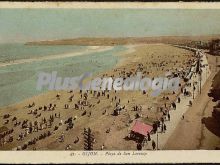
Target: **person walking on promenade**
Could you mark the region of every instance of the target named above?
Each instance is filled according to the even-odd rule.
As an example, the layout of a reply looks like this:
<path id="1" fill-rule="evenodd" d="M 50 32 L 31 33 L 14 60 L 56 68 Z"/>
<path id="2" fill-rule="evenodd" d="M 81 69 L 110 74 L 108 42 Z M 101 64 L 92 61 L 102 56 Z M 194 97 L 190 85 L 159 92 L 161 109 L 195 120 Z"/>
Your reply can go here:
<path id="1" fill-rule="evenodd" d="M 168 119 L 170 122 L 170 114 L 168 112 Z"/>

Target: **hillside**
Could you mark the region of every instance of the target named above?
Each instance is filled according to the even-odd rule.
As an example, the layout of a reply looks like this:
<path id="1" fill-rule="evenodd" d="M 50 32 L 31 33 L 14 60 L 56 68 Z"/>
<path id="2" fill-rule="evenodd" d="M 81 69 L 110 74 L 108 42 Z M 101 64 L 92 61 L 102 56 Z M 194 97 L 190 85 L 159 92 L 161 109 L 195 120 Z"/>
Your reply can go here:
<path id="1" fill-rule="evenodd" d="M 99 46 L 107 46 L 118 45 L 135 44 L 154 43 L 159 43 L 182 44 L 187 43 L 193 41 L 208 41 L 214 39 L 220 38 L 220 35 L 217 35 L 213 36 L 174 36 L 154 37 L 143 37 L 139 38 L 135 37 L 117 38 L 84 38 L 64 39 L 59 40 L 41 41 L 31 42 L 25 43 L 28 45 L 72 45 Z"/>

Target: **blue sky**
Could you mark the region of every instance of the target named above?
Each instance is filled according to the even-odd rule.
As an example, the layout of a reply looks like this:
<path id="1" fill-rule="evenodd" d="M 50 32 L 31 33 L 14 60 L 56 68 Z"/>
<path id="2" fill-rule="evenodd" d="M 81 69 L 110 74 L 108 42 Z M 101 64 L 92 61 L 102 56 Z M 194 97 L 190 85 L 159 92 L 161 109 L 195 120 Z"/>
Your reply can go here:
<path id="1" fill-rule="evenodd" d="M 220 10 L 200 9 L 137 9 L 62 9 L 0 9 L 0 43 L 17 42 L 22 42 L 44 40 L 48 40 L 83 37 L 135 37 L 158 36 L 174 36 L 197 35 L 207 35 L 220 34 Z"/>

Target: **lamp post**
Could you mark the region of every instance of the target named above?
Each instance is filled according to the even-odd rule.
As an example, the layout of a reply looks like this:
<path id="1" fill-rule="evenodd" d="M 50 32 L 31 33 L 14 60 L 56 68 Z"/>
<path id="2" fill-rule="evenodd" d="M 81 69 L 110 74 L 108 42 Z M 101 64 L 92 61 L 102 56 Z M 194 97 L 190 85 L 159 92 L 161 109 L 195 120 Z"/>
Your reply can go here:
<path id="1" fill-rule="evenodd" d="M 199 92 L 201 95 L 201 87 L 202 75 L 201 62 L 201 56 L 199 52 L 199 60 L 198 58 L 199 62 L 198 61 L 199 68 L 199 82 L 200 84 L 199 89 L 200 89 Z"/>
<path id="2" fill-rule="evenodd" d="M 192 77 L 193 77 L 193 84 L 192 82 L 193 86 L 193 100 L 194 98 L 194 73 Z"/>
<path id="3" fill-rule="evenodd" d="M 208 64 L 203 65 L 205 66 L 206 72 L 206 81 L 207 79 L 207 72 Z"/>
<path id="4" fill-rule="evenodd" d="M 158 149 L 158 129 L 157 131 L 157 151 Z"/>
<path id="5" fill-rule="evenodd" d="M 199 79 L 200 85 L 199 84 L 200 91 L 199 89 L 201 95 L 201 87 L 202 75 L 202 74 L 200 69 L 199 75 Z"/>

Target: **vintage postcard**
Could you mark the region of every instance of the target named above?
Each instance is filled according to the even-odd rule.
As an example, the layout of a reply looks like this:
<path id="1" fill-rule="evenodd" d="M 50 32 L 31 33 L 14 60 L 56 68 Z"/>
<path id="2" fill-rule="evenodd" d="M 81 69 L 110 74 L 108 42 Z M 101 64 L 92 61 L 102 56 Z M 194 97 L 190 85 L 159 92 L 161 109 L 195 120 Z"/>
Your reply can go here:
<path id="1" fill-rule="evenodd" d="M 13 3 L 3 1 L 0 5 L 0 163 L 114 163 L 207 162 L 220 162 L 219 152 L 220 144 L 220 3 L 122 3 L 104 2 L 100 3 L 78 2 L 45 2 L 29 3 L 21 2 Z"/>

